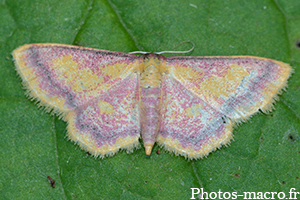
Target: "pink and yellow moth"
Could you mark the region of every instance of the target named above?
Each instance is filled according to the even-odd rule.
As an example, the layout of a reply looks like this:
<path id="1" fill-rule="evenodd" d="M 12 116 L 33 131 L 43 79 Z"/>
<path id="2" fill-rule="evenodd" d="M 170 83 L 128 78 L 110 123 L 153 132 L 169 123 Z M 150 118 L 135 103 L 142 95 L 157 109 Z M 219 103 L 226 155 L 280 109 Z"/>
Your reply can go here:
<path id="1" fill-rule="evenodd" d="M 57 44 L 31 44 L 18 47 L 13 53 L 18 72 L 21 77 L 30 97 L 38 100 L 40 104 L 63 118 L 68 124 L 68 137 L 82 148 L 95 156 L 104 157 L 113 155 L 121 149 L 131 152 L 140 146 L 139 137 L 143 139 L 146 154 L 150 155 L 155 142 L 164 147 L 169 151 L 190 159 L 202 158 L 223 145 L 228 144 L 232 138 L 233 124 L 244 121 L 260 110 L 266 112 L 271 110 L 278 94 L 285 88 L 292 69 L 289 65 L 282 62 L 270 59 L 251 56 L 174 57 L 166 57 L 152 53 L 139 55 L 74 46 Z"/>

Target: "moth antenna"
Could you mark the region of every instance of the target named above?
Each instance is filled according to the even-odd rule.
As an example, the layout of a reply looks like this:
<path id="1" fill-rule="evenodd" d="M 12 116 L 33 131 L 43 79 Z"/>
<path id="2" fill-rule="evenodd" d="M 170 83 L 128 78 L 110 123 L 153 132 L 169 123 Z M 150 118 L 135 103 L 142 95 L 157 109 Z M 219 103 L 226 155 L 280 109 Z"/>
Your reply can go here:
<path id="1" fill-rule="evenodd" d="M 156 54 L 171 53 L 182 53 L 180 54 L 188 53 L 194 50 L 195 46 L 195 44 L 191 41 L 184 41 L 178 44 L 178 45 L 173 48 L 174 49 L 181 45 L 185 43 L 191 43 L 193 45 L 191 49 L 184 51 L 167 51 L 155 52 Z"/>
<path id="2" fill-rule="evenodd" d="M 133 51 L 135 52 L 128 52 L 131 54 L 136 54 L 138 53 L 143 54 L 147 54 L 151 52 L 138 51 Z"/>
<path id="3" fill-rule="evenodd" d="M 191 49 L 184 51 L 167 51 L 155 52 L 155 54 L 159 54 L 170 53 L 182 53 L 180 54 L 188 53 L 194 50 L 195 46 L 195 44 L 191 41 L 184 41 L 180 43 L 176 46 L 172 48 L 174 49 L 183 44 L 184 43 L 191 43 L 193 45 Z M 128 52 L 131 54 L 136 54 L 138 53 L 143 54 L 147 54 L 152 52 L 139 51 L 135 51 L 133 52 Z"/>

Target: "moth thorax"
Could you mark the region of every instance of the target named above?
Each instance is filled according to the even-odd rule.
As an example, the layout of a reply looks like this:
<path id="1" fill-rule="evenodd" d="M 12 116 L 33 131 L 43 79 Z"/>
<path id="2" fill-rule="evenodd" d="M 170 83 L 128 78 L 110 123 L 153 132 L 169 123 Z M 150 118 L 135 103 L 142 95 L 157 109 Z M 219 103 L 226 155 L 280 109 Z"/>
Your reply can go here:
<path id="1" fill-rule="evenodd" d="M 140 80 L 141 84 L 141 87 L 146 88 L 156 88 L 160 87 L 161 83 L 161 75 L 158 68 L 156 66 L 152 65 L 147 65 L 147 66 L 143 72 L 142 71 Z"/>

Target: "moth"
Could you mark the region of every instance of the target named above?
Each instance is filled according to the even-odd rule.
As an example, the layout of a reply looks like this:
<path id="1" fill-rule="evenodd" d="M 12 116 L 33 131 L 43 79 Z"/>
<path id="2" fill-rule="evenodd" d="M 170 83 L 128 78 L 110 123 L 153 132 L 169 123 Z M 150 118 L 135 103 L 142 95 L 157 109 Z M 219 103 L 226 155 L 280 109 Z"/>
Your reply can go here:
<path id="1" fill-rule="evenodd" d="M 166 57 L 153 53 L 138 55 L 67 45 L 47 44 L 31 44 L 22 46 L 13 51 L 13 55 L 17 70 L 22 79 L 29 96 L 36 100 L 49 111 L 53 111 L 68 123 L 68 137 L 86 151 L 95 156 L 104 157 L 113 155 L 121 149 L 131 152 L 140 146 L 139 138 L 142 138 L 146 155 L 150 155 L 154 144 L 164 146 L 166 150 L 190 159 L 202 158 L 223 145 L 228 144 L 232 138 L 233 126 L 237 123 L 242 122 L 260 110 L 264 112 L 270 111 L 282 90 L 286 87 L 292 68 L 287 64 L 272 59 L 250 56 L 174 57 Z"/>

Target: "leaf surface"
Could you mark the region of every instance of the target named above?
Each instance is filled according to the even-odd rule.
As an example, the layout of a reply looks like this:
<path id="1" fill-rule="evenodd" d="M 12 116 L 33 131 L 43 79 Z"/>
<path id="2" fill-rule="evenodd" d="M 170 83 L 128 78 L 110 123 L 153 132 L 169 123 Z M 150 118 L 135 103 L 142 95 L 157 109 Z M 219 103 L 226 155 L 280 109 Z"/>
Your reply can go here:
<path id="1" fill-rule="evenodd" d="M 185 1 L 146 1 L 130 0 L 126 1 L 110 0 L 105 1 L 79 0 L 50 1 L 28 0 L 21 1 L 13 0 L 7 1 L 1 0 L 0 5 L 0 37 L 0 157 L 0 196 L 4 199 L 159 199 L 188 199 L 192 197 L 190 188 L 203 188 L 207 192 L 239 192 L 285 192 L 286 196 L 291 188 L 300 189 L 300 117 L 300 74 L 297 70 L 300 66 L 300 5 L 298 0 L 261 0 L 243 1 L 235 0 L 221 1 L 197 0 Z M 170 50 L 183 41 L 192 41 L 196 48 L 185 56 L 244 55 L 251 55 L 270 58 L 292 64 L 295 71 L 290 79 L 287 91 L 282 94 L 273 111 L 268 114 L 258 114 L 234 129 L 234 140 L 228 148 L 224 147 L 210 154 L 207 158 L 195 161 L 189 161 L 169 153 L 156 145 L 150 157 L 145 156 L 144 149 L 139 149 L 130 154 L 121 152 L 111 158 L 99 159 L 93 158 L 66 138 L 66 123 L 40 108 L 26 97 L 22 88 L 21 80 L 16 73 L 11 53 L 16 47 L 30 43 L 62 43 L 125 52 L 140 50 L 152 52 Z M 47 178 L 49 174 L 56 182 L 56 188 L 52 188 Z M 175 50 L 186 50 L 190 48 L 189 44 L 183 44 Z M 157 149 L 162 153 L 156 154 Z"/>

